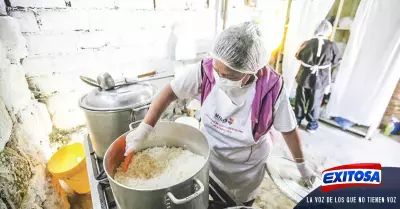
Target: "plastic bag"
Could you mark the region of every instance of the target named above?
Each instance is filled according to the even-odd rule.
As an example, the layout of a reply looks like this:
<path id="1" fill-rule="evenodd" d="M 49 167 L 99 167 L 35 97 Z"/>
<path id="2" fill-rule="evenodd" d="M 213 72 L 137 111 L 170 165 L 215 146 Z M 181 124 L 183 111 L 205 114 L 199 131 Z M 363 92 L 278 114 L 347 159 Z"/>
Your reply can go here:
<path id="1" fill-rule="evenodd" d="M 384 130 L 384 134 L 388 136 L 396 134 L 400 131 L 400 121 L 396 118 L 392 116 L 390 122 L 386 125 Z"/>
<path id="2" fill-rule="evenodd" d="M 344 131 L 355 125 L 356 124 L 351 121 L 340 117 L 335 117 L 335 119 L 334 119 L 336 122 L 340 127 L 343 131 Z"/>

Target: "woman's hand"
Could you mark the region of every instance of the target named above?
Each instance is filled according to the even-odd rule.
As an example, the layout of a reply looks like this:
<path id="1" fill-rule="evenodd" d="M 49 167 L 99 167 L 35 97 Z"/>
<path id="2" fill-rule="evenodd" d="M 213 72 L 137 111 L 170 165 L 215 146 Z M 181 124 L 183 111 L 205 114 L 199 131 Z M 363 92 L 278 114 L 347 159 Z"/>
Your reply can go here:
<path id="1" fill-rule="evenodd" d="M 146 115 L 144 119 L 136 129 L 128 134 L 126 138 L 126 143 L 125 156 L 134 151 L 137 147 L 147 136 L 153 129 L 153 128 L 159 119 L 161 115 L 172 101 L 173 101 L 177 98 L 172 89 L 170 85 L 169 85 L 161 91 L 157 97 L 152 103 L 149 110 Z"/>
<path id="2" fill-rule="evenodd" d="M 289 149 L 293 157 L 296 162 L 297 167 L 302 177 L 306 184 L 306 186 L 311 187 L 315 180 L 316 176 L 314 172 L 308 167 L 304 160 L 304 157 L 301 145 L 301 141 L 296 127 L 295 129 L 291 131 L 286 133 L 282 133 L 282 134 Z"/>
<path id="3" fill-rule="evenodd" d="M 316 176 L 314 172 L 309 168 L 305 162 L 301 162 L 303 163 L 296 163 L 296 165 L 307 187 L 312 187 L 313 182 L 314 183 Z"/>
<path id="4" fill-rule="evenodd" d="M 127 135 L 126 140 L 125 154 L 123 155 L 127 156 L 130 153 L 137 149 L 137 147 L 150 133 L 153 129 L 153 127 L 149 125 L 144 122 L 141 122 L 138 127 Z"/>

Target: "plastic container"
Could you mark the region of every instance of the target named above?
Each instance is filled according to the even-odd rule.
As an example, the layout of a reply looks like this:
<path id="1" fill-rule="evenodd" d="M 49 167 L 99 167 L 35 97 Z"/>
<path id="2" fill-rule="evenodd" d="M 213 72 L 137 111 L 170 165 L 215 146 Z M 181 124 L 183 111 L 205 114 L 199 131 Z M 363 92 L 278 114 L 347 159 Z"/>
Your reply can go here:
<path id="1" fill-rule="evenodd" d="M 384 134 L 388 136 L 397 134 L 400 130 L 400 123 L 398 119 L 392 116 L 390 122 L 386 125 L 384 130 Z"/>
<path id="2" fill-rule="evenodd" d="M 85 158 L 84 145 L 81 143 L 74 143 L 62 147 L 55 153 L 53 155 L 47 164 L 47 168 L 52 175 L 57 178 L 63 181 L 72 189 L 76 192 L 80 194 L 85 194 L 90 192 L 90 188 L 87 171 Z"/>

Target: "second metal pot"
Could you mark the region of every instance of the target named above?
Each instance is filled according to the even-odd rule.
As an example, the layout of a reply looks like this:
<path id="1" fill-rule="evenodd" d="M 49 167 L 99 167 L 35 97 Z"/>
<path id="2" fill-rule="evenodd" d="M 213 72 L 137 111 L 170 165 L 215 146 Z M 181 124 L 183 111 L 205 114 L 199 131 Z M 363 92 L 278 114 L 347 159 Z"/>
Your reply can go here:
<path id="1" fill-rule="evenodd" d="M 157 92 L 157 88 L 153 85 L 143 83 L 128 86 L 118 87 L 111 90 L 106 90 L 99 88 L 97 88 L 85 95 L 79 100 L 80 107 L 84 110 L 87 127 L 94 151 L 99 158 L 103 158 L 107 149 L 117 137 L 129 130 L 128 125 L 132 122 L 142 120 L 145 116 L 150 105 L 150 104 Z"/>

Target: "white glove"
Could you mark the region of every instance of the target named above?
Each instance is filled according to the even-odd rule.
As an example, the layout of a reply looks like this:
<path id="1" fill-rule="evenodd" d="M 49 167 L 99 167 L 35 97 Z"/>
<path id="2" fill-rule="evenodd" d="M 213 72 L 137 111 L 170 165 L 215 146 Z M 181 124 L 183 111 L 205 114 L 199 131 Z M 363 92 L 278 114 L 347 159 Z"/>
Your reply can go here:
<path id="1" fill-rule="evenodd" d="M 137 147 L 147 136 L 153 129 L 153 127 L 149 125 L 144 122 L 141 122 L 138 127 L 129 133 L 126 138 L 126 143 L 125 154 L 123 155 L 127 156 L 130 153 L 134 151 Z"/>
<path id="2" fill-rule="evenodd" d="M 308 187 L 312 187 L 313 182 L 314 183 L 316 176 L 314 172 L 307 166 L 305 162 L 301 162 L 303 163 L 296 163 L 296 165 L 301 175 L 301 176 L 305 182 L 306 186 Z"/>
<path id="3" fill-rule="evenodd" d="M 324 94 L 327 95 L 330 93 L 331 87 L 329 84 L 328 86 L 326 86 L 324 90 Z"/>

